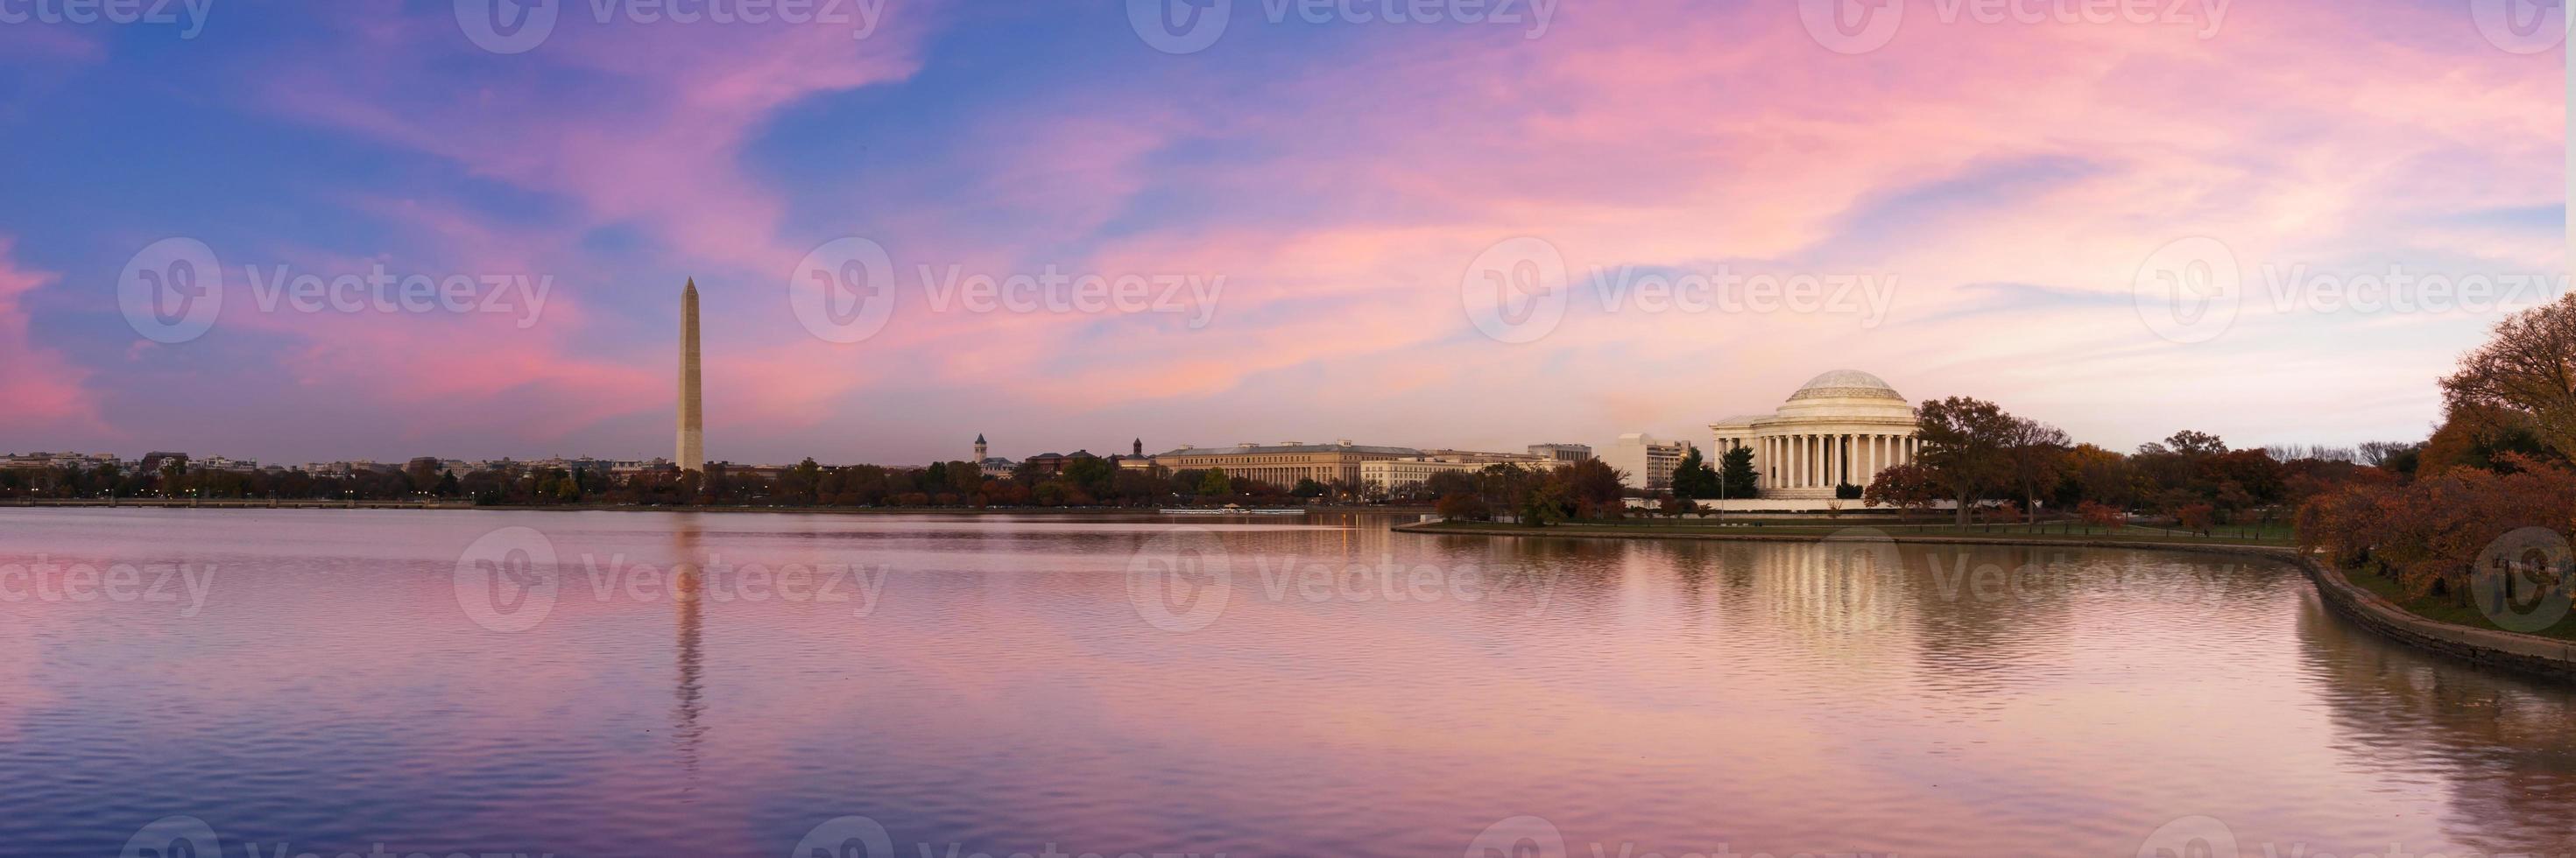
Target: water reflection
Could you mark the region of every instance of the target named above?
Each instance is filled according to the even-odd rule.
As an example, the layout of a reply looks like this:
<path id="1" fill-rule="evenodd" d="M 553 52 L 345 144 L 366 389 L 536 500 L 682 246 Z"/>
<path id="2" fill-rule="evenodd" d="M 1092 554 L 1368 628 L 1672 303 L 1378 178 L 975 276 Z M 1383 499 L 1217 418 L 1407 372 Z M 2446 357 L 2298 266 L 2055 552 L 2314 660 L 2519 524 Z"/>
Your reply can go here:
<path id="1" fill-rule="evenodd" d="M 705 704 L 702 680 L 702 620 L 704 593 L 703 570 L 699 542 L 701 530 L 696 513 L 684 513 L 671 524 L 671 566 L 675 579 L 673 589 L 676 633 L 675 648 L 677 671 L 674 736 L 677 744 L 687 794 L 696 791 L 700 746 L 705 736 L 701 718 Z"/>
<path id="2" fill-rule="evenodd" d="M 2565 851 L 2576 768 L 2576 694 L 2393 647 L 2320 610 L 2304 580 L 2271 564 L 2145 552 L 1940 546 L 1863 546 L 1434 537 L 1387 533 L 1381 520 L 1277 521 L 598 513 L 32 512 L 8 515 L 0 566 L 31 556 L 208 560 L 225 568 L 206 613 L 186 620 L 156 606 L 0 601 L 0 753 L 0 853 L 109 854 L 141 825 L 174 812 L 204 817 L 230 837 L 362 855 L 373 838 L 421 852 L 548 851 L 561 855 L 779 854 L 822 821 L 859 813 L 886 825 L 903 854 L 1036 853 L 1052 841 L 1073 853 L 1456 854 L 1496 821 L 1531 813 L 1551 821 L 1574 854 L 1685 853 L 2133 854 L 2148 831 L 2194 815 L 2223 820 L 2252 854 L 2292 853 Z M 502 634 L 468 621 L 449 578 L 460 547 L 504 525 L 540 529 L 573 568 L 552 614 L 532 629 Z M 1200 528 L 1230 556 L 1233 580 L 1222 614 L 1178 633 L 1147 622 L 1128 587 L 1132 559 L 1177 526 Z M 755 564 L 859 569 L 848 599 L 753 597 L 733 570 Z M 586 559 L 624 556 L 671 573 L 655 587 L 591 586 Z"/>
<path id="3" fill-rule="evenodd" d="M 2334 615 L 2311 596 L 2300 605 L 2301 661 L 2356 762 L 2388 779 L 2383 790 L 2436 784 L 2448 792 L 2445 834 L 2488 853 L 2524 851 L 2568 837 L 2570 813 L 2576 806 L 2576 698 L 2518 676 L 2466 667 L 2415 652 L 2368 645 L 2367 632 Z"/>

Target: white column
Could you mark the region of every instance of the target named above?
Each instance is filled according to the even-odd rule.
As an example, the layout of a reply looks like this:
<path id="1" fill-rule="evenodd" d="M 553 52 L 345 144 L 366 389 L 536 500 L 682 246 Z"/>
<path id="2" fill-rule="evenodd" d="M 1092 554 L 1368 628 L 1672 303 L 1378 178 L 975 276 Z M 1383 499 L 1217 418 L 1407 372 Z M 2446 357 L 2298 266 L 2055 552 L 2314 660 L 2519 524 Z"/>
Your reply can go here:
<path id="1" fill-rule="evenodd" d="M 1846 455 L 1842 447 L 1842 436 L 1839 432 L 1827 436 L 1826 477 L 1822 482 L 1825 487 L 1831 488 L 1840 485 L 1843 461 Z"/>
<path id="2" fill-rule="evenodd" d="M 1833 439 L 1836 461 L 1833 473 L 1829 482 L 1836 486 L 1846 482 L 1850 470 L 1849 461 L 1852 455 L 1849 442 L 1850 435 L 1838 432 Z"/>
<path id="3" fill-rule="evenodd" d="M 1849 452 L 1845 444 L 1846 434 L 1837 432 L 1829 438 L 1834 460 L 1830 468 L 1826 482 L 1829 487 L 1837 487 L 1843 482 L 1848 469 Z"/>
<path id="4" fill-rule="evenodd" d="M 1866 433 L 1853 435 L 1853 443 L 1855 450 L 1854 465 L 1851 476 L 1851 483 L 1865 488 L 1869 480 L 1869 463 L 1871 459 L 1870 442 L 1871 436 Z"/>
<path id="5" fill-rule="evenodd" d="M 1807 436 L 1803 434 L 1793 436 L 1794 442 L 1794 455 L 1798 461 L 1798 465 L 1796 469 L 1797 477 L 1793 484 L 1794 488 L 1805 488 L 1808 480 L 1807 465 L 1811 460 L 1811 452 L 1808 448 Z"/>
<path id="6" fill-rule="evenodd" d="M 1817 473 L 1815 486 L 1820 488 L 1829 487 L 1832 451 L 1830 435 L 1820 434 L 1816 437 L 1817 449 Z"/>

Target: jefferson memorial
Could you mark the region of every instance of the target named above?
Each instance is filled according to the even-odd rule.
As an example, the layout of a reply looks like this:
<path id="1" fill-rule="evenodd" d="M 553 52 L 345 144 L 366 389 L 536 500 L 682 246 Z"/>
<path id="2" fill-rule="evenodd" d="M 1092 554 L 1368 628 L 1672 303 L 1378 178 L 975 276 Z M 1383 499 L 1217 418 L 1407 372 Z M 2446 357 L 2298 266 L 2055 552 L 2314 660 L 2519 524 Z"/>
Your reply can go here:
<path id="1" fill-rule="evenodd" d="M 1882 469 L 1911 461 L 1917 450 L 1915 412 L 1908 401 L 1881 379 L 1869 373 L 1846 369 L 1826 372 L 1807 382 L 1773 413 L 1733 417 L 1710 425 L 1720 455 L 1737 448 L 1751 448 L 1762 499 L 1821 500 L 1834 498 L 1837 484 L 1868 485 Z"/>

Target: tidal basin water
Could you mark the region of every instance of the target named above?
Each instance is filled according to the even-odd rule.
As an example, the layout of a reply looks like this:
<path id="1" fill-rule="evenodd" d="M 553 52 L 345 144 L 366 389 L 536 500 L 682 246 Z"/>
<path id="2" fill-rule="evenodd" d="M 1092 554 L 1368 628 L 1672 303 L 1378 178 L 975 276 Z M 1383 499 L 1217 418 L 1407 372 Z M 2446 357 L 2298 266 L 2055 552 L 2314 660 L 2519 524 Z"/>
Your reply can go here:
<path id="1" fill-rule="evenodd" d="M 1504 540 L 1390 534 L 1385 518 L 1245 519 L 303 510 L 0 510 L 0 855 L 162 855 L 271 855 L 551 853 L 558 856 L 1401 855 L 1523 858 L 1862 853 L 1917 855 L 2464 855 L 2576 852 L 2576 691 L 2466 667 L 2382 641 L 2329 613 L 2297 574 L 2270 563 L 2161 552 L 1815 544 Z"/>

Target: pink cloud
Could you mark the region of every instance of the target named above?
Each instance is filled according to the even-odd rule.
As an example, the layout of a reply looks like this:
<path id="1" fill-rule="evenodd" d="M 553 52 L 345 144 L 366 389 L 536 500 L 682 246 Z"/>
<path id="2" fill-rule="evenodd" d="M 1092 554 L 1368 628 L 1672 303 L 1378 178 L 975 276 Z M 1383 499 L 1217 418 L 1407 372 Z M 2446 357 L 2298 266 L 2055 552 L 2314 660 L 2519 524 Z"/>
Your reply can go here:
<path id="1" fill-rule="evenodd" d="M 1051 405 L 1065 389 L 1113 401 L 1178 396 L 1214 412 L 1257 403 L 1359 423 L 1384 364 L 1402 363 L 1410 386 L 1441 390 L 1452 421 L 1528 428 L 1534 420 L 1600 439 L 1620 426 L 1529 412 L 1519 395 L 1533 384 L 1578 385 L 1629 421 L 1694 426 L 1730 411 L 1755 410 L 1829 364 L 1858 364 L 1912 380 L 1909 393 L 1959 392 L 2071 405 L 2058 417 L 2119 438 L 2181 419 L 2149 396 L 2103 403 L 2093 378 L 2151 372 L 2225 374 L 2321 407 L 2329 394 L 2283 363 L 2257 360 L 2334 320 L 2303 316 L 2208 347 L 2163 342 L 2116 305 L 1976 309 L 1991 299 L 1975 283 L 2034 283 L 2124 301 L 2139 265 L 2161 244 L 2187 235 L 2222 235 L 2248 263 L 2314 261 L 2432 238 L 2461 256 L 2556 268 L 2553 243 L 2423 229 L 2462 212 L 2563 204 L 2558 182 L 2564 117 L 2555 71 L 2490 49 L 2451 7 L 2379 9 L 2368 23 L 2316 7 L 2239 7 L 2214 39 L 2173 27 L 1927 24 L 1870 57 L 1831 56 L 1802 33 L 1793 10 L 1763 6 L 1711 14 L 1704 5 L 1648 2 L 1564 22 L 1541 43 L 1442 50 L 1390 37 L 1384 50 L 1237 98 L 1222 74 L 1134 87 L 1194 106 L 1186 120 L 1124 123 L 1112 158 L 1087 147 L 1063 158 L 1001 141 L 968 141 L 1024 160 L 1011 174 L 1081 182 L 1080 211 L 1120 210 L 1095 196 L 1182 186 L 1250 206 L 1113 240 L 1093 260 L 1100 269 L 1231 273 L 1220 330 L 1192 335 L 1089 319 L 971 321 L 1013 334 L 1007 355 L 1058 360 L 1055 371 L 998 381 Z M 1781 273 L 1880 273 L 1901 278 L 1890 323 L 1869 329 L 1848 318 L 1794 314 L 1572 317 L 1538 348 L 1476 342 L 1457 303 L 1457 277 L 1477 251 L 1517 234 L 1547 237 L 1577 266 L 1762 267 Z M 1146 157 L 1160 147 L 1203 140 L 1256 140 L 1275 157 L 1196 167 Z M 1941 183 L 1995 166 L 2045 160 L 2078 166 L 2023 188 L 1945 190 Z M 1679 398 L 1650 366 L 1704 374 L 1725 365 L 1731 391 Z M 1262 377 L 1287 372 L 1346 382 L 1280 387 Z M 2353 369 L 2406 374 L 2372 356 Z M 946 365 L 960 379 L 985 359 Z M 2393 41 L 2385 32 L 2456 34 Z M 1050 198 L 1002 204 L 1046 211 Z M 2429 417 L 2429 387 L 2411 399 Z M 1274 217 L 1259 204 L 1294 200 Z"/>
<path id="2" fill-rule="evenodd" d="M 752 278 L 748 284 L 707 280 L 715 422 L 744 437 L 873 412 L 857 395 L 907 386 L 947 389 L 1027 415 L 1161 405 L 1196 413 L 1292 412 L 1294 420 L 1418 432 L 1431 410 L 1447 432 L 1606 438 L 1629 429 L 1686 430 L 1728 413 L 1760 409 L 1830 364 L 1878 370 L 1916 397 L 1961 391 L 2062 407 L 2113 434 L 2176 420 L 2147 398 L 2099 403 L 2103 378 L 2212 373 L 2282 390 L 2300 408 L 2327 394 L 2259 355 L 2314 334 L 2313 319 L 2248 320 L 2261 337 L 2190 349 L 2159 341 L 2110 303 L 1997 306 L 1987 283 L 2039 284 L 2064 294 L 2119 299 L 2148 253 L 2183 235 L 2220 235 L 2249 260 L 2305 260 L 2409 241 L 2469 259 L 2555 267 L 2557 250 L 2489 231 L 2437 225 L 2460 212 L 2559 206 L 2564 116 L 2555 70 L 2486 47 L 2457 9 L 2376 4 L 2366 22 L 2335 8 L 2240 5 L 2212 39 L 2175 27 L 1947 24 L 1919 19 L 1881 52 L 1846 58 L 1814 43 L 1789 7 L 1644 0 L 1564 19 L 1540 41 L 1358 28 L 1321 34 L 1343 50 L 1290 76 L 1213 54 L 1147 67 L 1131 85 L 1028 99 L 968 120 L 943 148 L 960 186 L 913 189 L 890 245 L 908 301 L 880 337 L 847 347 L 806 336 L 773 280 L 834 226 L 790 223 L 793 189 L 740 163 L 781 112 L 820 95 L 909 79 L 935 19 L 906 15 L 862 43 L 835 29 L 597 27 L 575 15 L 505 78 L 443 73 L 489 61 L 442 19 L 346 13 L 339 39 L 263 76 L 266 108 L 454 164 L 471 175 L 567 203 L 577 214 L 537 230 L 502 230 L 438 193 L 350 201 L 352 209 L 413 225 L 454 264 L 509 271 L 581 271 L 585 235 L 629 228 L 644 235 L 648 263 Z M 533 430 L 574 434 L 592 420 L 668 408 L 669 339 L 657 320 L 640 336 L 603 318 L 622 306 L 667 307 L 674 281 L 629 286 L 567 280 L 539 333 L 474 320 L 252 320 L 303 339 L 286 363 L 298 383 L 360 389 L 383 377 L 455 402 L 564 397 L 572 406 Z M 1545 342 L 1517 348 L 1480 339 L 1464 317 L 1457 286 L 1468 262 L 1498 239 L 1543 236 L 1582 274 L 1621 267 L 1896 276 L 1896 303 L 1875 328 L 1836 314 L 1645 314 L 1593 308 L 1591 292 Z M 919 263 L 1001 275 L 1053 264 L 1096 272 L 1225 276 L 1214 325 L 1193 330 L 1171 316 L 933 312 L 911 288 Z M 1531 414 L 1532 391 L 1561 391 L 1590 405 Z M 2391 350 L 2349 358 L 2354 372 L 2397 372 Z M 2063 166 L 2017 182 L 1977 178 L 2034 164 Z M 1173 195 L 1197 207 L 1156 217 Z"/>
<path id="3" fill-rule="evenodd" d="M 340 47 L 268 75 L 267 104 L 294 117 L 355 132 L 456 162 L 478 175 L 571 198 L 596 221 L 639 223 L 686 255 L 762 271 L 785 270 L 805 251 L 779 242 L 780 194 L 739 169 L 743 145 L 775 111 L 809 96 L 902 79 L 918 65 L 912 54 L 927 15 L 898 17 L 861 42 L 848 29 L 820 26 L 598 26 L 569 10 L 547 43 L 516 59 L 545 63 L 550 71 L 456 87 L 432 69 L 479 56 L 470 42 L 443 20 L 400 19 L 399 26 L 376 16 L 355 16 Z"/>
<path id="4" fill-rule="evenodd" d="M 90 435 L 107 431 L 94 394 L 85 387 L 91 372 L 66 361 L 60 353 L 39 346 L 33 341 L 31 315 L 24 300 L 31 292 L 56 281 L 56 275 L 19 269 L 11 257 L 14 240 L 0 235 L 0 401 L 9 405 L 0 409 L 0 430 L 64 437 L 69 434 Z"/>

